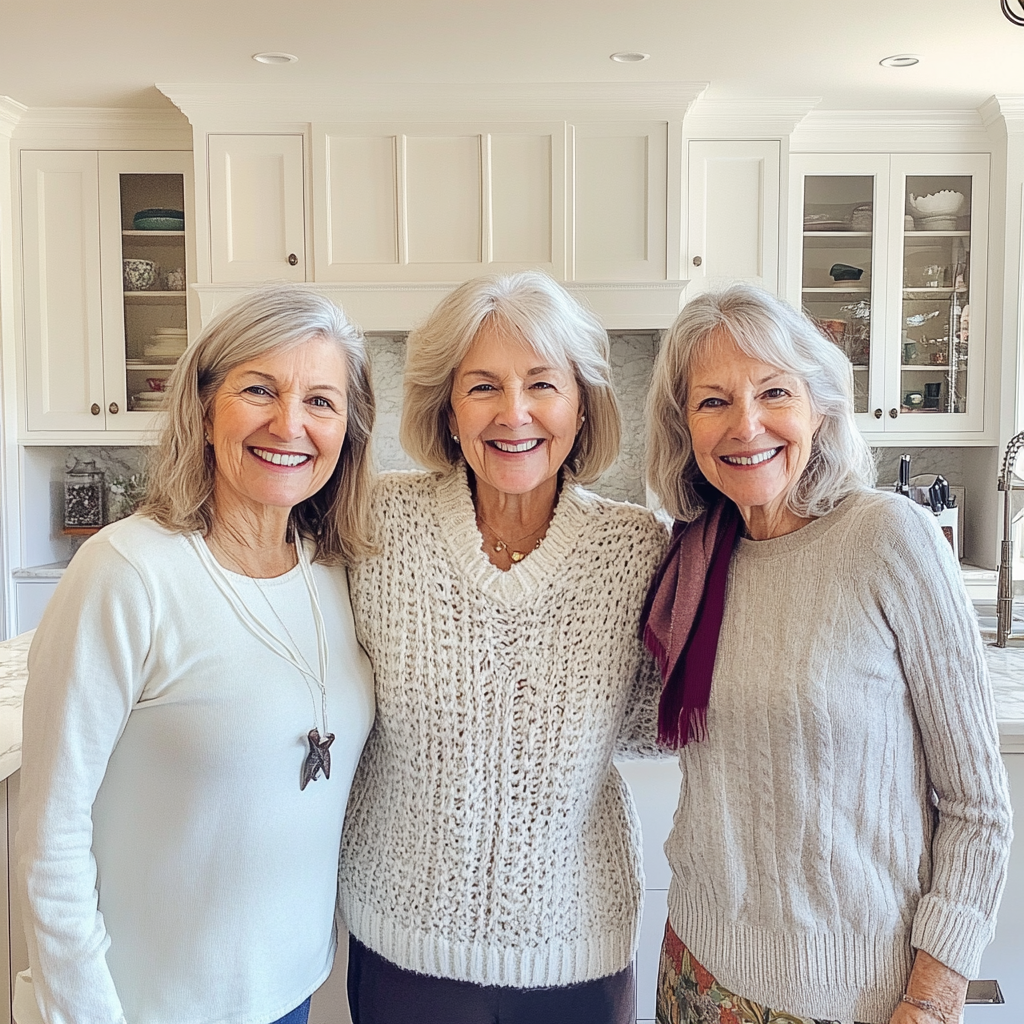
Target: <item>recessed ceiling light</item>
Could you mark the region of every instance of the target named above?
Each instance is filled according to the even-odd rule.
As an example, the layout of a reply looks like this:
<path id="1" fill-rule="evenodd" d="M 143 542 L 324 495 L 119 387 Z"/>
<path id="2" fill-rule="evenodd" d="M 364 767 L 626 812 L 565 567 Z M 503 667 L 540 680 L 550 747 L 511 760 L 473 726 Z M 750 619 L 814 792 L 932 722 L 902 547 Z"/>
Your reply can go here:
<path id="1" fill-rule="evenodd" d="M 252 55 L 252 59 L 260 63 L 275 65 L 297 63 L 298 57 L 292 54 L 284 52 L 262 52 Z"/>
<path id="2" fill-rule="evenodd" d="M 610 54 L 610 60 L 621 63 L 637 63 L 649 60 L 650 54 L 636 51 L 623 51 Z"/>
<path id="3" fill-rule="evenodd" d="M 878 62 L 882 66 L 899 68 L 912 66 L 920 63 L 920 57 L 913 54 L 897 54 L 885 58 Z"/>

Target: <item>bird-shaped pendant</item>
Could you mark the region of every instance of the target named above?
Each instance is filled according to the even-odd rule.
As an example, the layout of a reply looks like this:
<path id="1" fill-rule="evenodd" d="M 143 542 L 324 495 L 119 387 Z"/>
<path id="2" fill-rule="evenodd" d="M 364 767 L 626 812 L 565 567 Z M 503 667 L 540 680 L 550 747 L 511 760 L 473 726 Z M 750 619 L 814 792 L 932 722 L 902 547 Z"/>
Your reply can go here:
<path id="1" fill-rule="evenodd" d="M 331 759 L 329 749 L 335 738 L 334 734 L 329 733 L 321 740 L 318 728 L 312 728 L 308 734 L 309 751 L 302 766 L 300 785 L 300 790 L 304 790 L 309 782 L 317 780 L 322 769 L 325 778 L 329 779 L 330 775 Z"/>

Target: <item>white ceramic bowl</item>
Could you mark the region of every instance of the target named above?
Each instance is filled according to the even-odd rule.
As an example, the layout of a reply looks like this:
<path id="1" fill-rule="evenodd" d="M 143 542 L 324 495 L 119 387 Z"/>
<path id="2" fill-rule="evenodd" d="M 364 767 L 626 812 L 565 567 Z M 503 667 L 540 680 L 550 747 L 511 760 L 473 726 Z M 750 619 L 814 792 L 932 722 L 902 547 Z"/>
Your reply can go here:
<path id="1" fill-rule="evenodd" d="M 962 193 L 950 190 L 944 190 L 939 192 L 923 196 L 915 196 L 911 194 L 909 198 L 909 205 L 918 217 L 955 217 L 960 211 L 964 203 L 965 198 Z"/>

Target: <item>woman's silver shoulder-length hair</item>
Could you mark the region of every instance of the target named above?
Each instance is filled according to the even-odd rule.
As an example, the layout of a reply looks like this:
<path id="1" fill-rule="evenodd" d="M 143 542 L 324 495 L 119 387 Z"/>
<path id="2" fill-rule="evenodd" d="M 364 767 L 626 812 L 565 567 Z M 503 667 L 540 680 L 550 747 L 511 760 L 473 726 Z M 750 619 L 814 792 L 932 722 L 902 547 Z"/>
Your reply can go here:
<path id="1" fill-rule="evenodd" d="M 872 454 L 854 419 L 852 364 L 806 315 L 763 290 L 747 284 L 736 284 L 722 291 L 702 293 L 684 307 L 661 342 L 647 403 L 647 476 L 649 485 L 671 515 L 686 522 L 697 517 L 703 506 L 693 486 L 703 478 L 693 456 L 686 412 L 690 374 L 695 363 L 715 348 L 721 338 L 730 341 L 746 355 L 796 375 L 806 384 L 812 408 L 825 418 L 815 435 L 809 462 L 787 501 L 791 512 L 804 518 L 825 515 L 849 493 L 874 486 L 876 473 Z"/>
<path id="2" fill-rule="evenodd" d="M 375 550 L 370 539 L 369 509 L 373 470 L 370 442 L 376 411 L 363 335 L 334 302 L 309 290 L 293 286 L 272 286 L 250 293 L 215 317 L 180 359 L 169 380 L 166 424 L 150 459 L 147 492 L 139 511 L 171 531 L 208 533 L 215 513 L 212 502 L 216 465 L 212 450 L 205 442 L 206 421 L 215 396 L 231 369 L 269 352 L 294 347 L 312 339 L 323 339 L 338 346 L 346 366 L 347 429 L 338 464 L 323 489 L 293 508 L 291 522 L 301 535 L 315 539 L 317 560 L 327 564 L 351 562 Z"/>

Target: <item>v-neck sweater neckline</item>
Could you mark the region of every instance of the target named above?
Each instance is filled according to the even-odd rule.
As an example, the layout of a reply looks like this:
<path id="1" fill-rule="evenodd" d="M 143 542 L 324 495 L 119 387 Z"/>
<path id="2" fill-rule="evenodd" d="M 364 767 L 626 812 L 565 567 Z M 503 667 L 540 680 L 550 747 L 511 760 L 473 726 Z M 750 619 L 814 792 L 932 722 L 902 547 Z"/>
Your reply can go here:
<path id="1" fill-rule="evenodd" d="M 469 485 L 466 467 L 462 465 L 439 480 L 433 496 L 433 514 L 455 567 L 474 586 L 506 604 L 516 602 L 537 592 L 558 580 L 577 545 L 586 525 L 586 513 L 572 480 L 564 480 L 545 536 L 540 546 L 506 571 L 492 564 L 483 549 L 484 539 L 477 526 L 476 511 Z"/>

